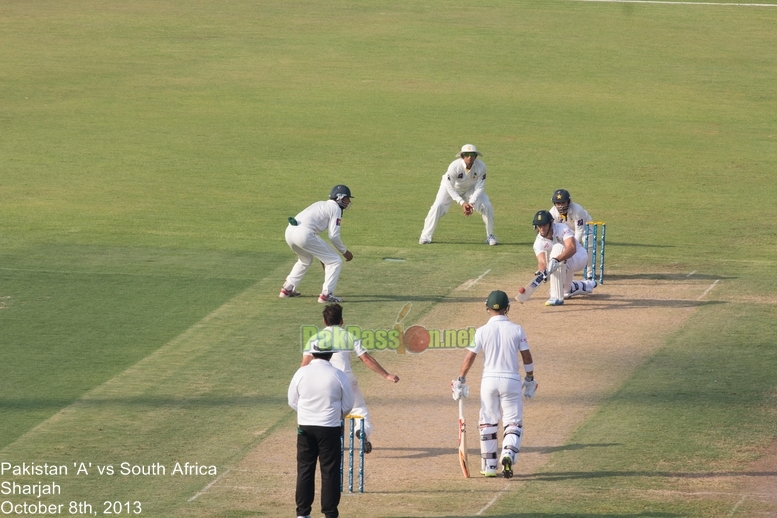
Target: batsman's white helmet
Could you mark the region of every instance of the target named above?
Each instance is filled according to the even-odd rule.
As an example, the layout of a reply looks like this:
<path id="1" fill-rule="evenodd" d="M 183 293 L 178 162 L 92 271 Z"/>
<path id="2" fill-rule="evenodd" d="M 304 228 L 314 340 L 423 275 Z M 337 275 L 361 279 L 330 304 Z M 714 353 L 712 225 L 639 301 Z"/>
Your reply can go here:
<path id="1" fill-rule="evenodd" d="M 457 158 L 461 158 L 462 154 L 465 153 L 476 153 L 477 157 L 483 156 L 481 152 L 477 151 L 477 149 L 475 145 L 469 144 L 464 144 L 466 145 L 462 146 L 461 150 L 456 156 Z"/>

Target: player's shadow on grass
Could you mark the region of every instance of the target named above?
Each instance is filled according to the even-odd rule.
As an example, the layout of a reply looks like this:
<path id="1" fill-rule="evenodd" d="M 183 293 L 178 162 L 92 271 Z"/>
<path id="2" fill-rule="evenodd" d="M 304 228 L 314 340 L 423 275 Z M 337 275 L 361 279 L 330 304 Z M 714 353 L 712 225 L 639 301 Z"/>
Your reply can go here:
<path id="1" fill-rule="evenodd" d="M 621 512 L 616 514 L 610 513 L 603 514 L 599 513 L 522 513 L 498 514 L 488 514 L 493 518 L 641 518 L 671 518 L 677 516 L 686 516 L 682 514 L 654 512 L 646 511 L 647 512 L 622 514 Z M 447 516 L 444 518 L 464 518 L 461 516 Z"/>
<path id="2" fill-rule="evenodd" d="M 579 444 L 572 444 L 560 446 L 544 447 L 540 446 L 532 447 L 521 447 L 521 453 L 531 453 L 550 454 L 561 451 L 574 451 L 592 448 L 604 448 L 621 446 L 621 443 L 595 443 L 583 444 L 577 443 Z"/>
<path id="3" fill-rule="evenodd" d="M 663 307 L 668 308 L 693 308 L 713 305 L 728 304 L 728 301 L 714 300 L 663 299 L 634 299 L 622 298 L 604 293 L 596 293 L 586 298 L 573 299 L 567 305 L 566 301 L 564 308 L 573 308 L 579 310 L 610 310 Z M 578 300 L 585 304 L 575 304 Z"/>
<path id="4" fill-rule="evenodd" d="M 286 397 L 267 396 L 263 395 L 246 397 L 242 396 L 226 397 L 179 397 L 171 396 L 137 397 L 91 397 L 87 399 L 60 400 L 56 399 L 9 398 L 0 400 L 0 410 L 25 410 L 48 409 L 57 410 L 73 404 L 83 407 L 137 407 L 160 408 L 168 407 L 183 410 L 196 410 L 200 408 L 244 407 L 248 408 L 283 407 L 287 405 Z"/>
<path id="5" fill-rule="evenodd" d="M 394 458 L 419 459 L 437 457 L 455 456 L 458 451 L 456 448 L 438 448 L 432 447 L 428 448 L 418 447 L 381 447 L 379 450 L 387 452 L 397 452 L 401 455 L 391 455 Z M 594 444 L 575 444 L 553 447 L 522 447 L 520 452 L 527 453 L 531 452 L 535 453 L 548 454 L 560 451 L 565 451 L 580 450 L 595 447 L 605 447 L 620 446 L 620 443 L 598 443 Z M 468 448 L 468 453 L 479 458 L 481 451 L 477 448 Z"/>
<path id="6" fill-rule="evenodd" d="M 604 282 L 618 280 L 658 280 L 677 281 L 710 280 L 708 281 L 738 279 L 738 277 L 707 274 L 696 274 L 690 275 L 683 273 L 669 274 L 671 273 L 644 273 L 640 274 L 607 274 Z"/>
<path id="7" fill-rule="evenodd" d="M 630 513 L 626 514 L 622 513 L 608 513 L 604 514 L 598 513 L 552 513 L 542 513 L 532 512 L 530 513 L 512 513 L 505 515 L 488 515 L 494 518 L 652 518 L 668 518 L 684 516 L 686 515 L 664 512 L 646 512 Z M 447 518 L 464 518 L 461 516 L 456 515 L 444 517 Z"/>
<path id="8" fill-rule="evenodd" d="M 372 295 L 360 297 L 358 295 L 348 296 L 347 303 L 369 303 L 384 302 L 388 301 L 393 302 L 430 302 L 443 304 L 446 303 L 462 303 L 483 302 L 483 297 L 462 297 L 440 296 L 399 295 L 390 295 Z"/>
<path id="9" fill-rule="evenodd" d="M 777 471 L 741 472 L 734 471 L 720 472 L 680 472 L 658 471 L 594 471 L 592 472 L 551 472 L 528 474 L 520 474 L 516 473 L 514 478 L 525 481 L 536 481 L 553 482 L 571 480 L 587 480 L 621 478 L 657 478 L 680 479 L 703 479 L 741 477 L 777 477 Z"/>

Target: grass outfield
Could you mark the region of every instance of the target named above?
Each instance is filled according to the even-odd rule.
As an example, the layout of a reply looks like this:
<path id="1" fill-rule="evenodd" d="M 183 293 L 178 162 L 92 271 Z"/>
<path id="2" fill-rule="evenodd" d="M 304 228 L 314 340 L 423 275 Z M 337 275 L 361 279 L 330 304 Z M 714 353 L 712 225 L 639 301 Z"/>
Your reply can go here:
<path id="1" fill-rule="evenodd" d="M 438 1 L 358 2 L 132 1 L 0 2 L 0 122 L 0 359 L 0 461 L 111 464 L 197 462 L 225 469 L 294 417 L 284 402 L 287 384 L 298 363 L 299 325 L 319 322 L 321 308 L 310 297 L 293 306 L 278 303 L 277 289 L 294 261 L 283 239 L 286 217 L 325 196 L 334 183 L 348 183 L 356 198 L 343 219 L 343 236 L 356 258 L 345 266 L 338 291 L 348 302 L 349 318 L 365 327 L 392 323 L 402 302 L 413 301 L 413 323 L 467 279 L 533 269 L 531 216 L 562 186 L 596 218 L 608 222 L 607 266 L 612 279 L 694 273 L 721 280 L 691 320 L 570 439 L 570 443 L 618 443 L 617 449 L 559 451 L 523 492 L 503 496 L 487 513 L 534 516 L 725 516 L 731 506 L 717 499 L 658 499 L 650 491 L 673 488 L 676 473 L 739 472 L 775 439 L 775 280 L 777 168 L 776 7 L 556 2 L 492 2 L 483 6 Z M 452 213 L 441 222 L 432 247 L 417 246 L 422 223 L 447 164 L 465 141 L 484 151 L 500 247 L 485 247 L 482 222 Z M 67 476 L 61 501 L 143 500 L 149 516 L 185 515 L 189 499 L 213 478 L 99 477 Z M 311 297 L 318 293 L 321 273 L 312 271 L 300 289 Z"/>

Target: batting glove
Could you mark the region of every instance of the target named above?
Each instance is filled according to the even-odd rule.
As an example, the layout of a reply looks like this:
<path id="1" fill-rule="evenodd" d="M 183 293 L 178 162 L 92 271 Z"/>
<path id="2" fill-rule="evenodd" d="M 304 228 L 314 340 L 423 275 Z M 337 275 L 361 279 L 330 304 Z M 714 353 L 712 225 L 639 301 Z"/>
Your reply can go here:
<path id="1" fill-rule="evenodd" d="M 467 398 L 469 394 L 469 388 L 465 381 L 463 382 L 457 379 L 451 382 L 452 394 L 453 399 L 457 401 L 462 398 Z"/>
<path id="2" fill-rule="evenodd" d="M 552 258 L 550 261 L 548 271 L 547 269 L 548 275 L 549 275 L 555 272 L 558 268 L 560 264 L 560 263 L 556 258 Z"/>
<path id="3" fill-rule="evenodd" d="M 523 383 L 524 396 L 527 400 L 533 398 L 538 386 L 538 383 L 532 378 L 531 380 L 525 379 Z"/>
<path id="4" fill-rule="evenodd" d="M 535 275 L 536 276 L 542 275 L 543 277 L 543 281 L 541 282 L 547 282 L 548 276 L 548 275 L 547 271 L 536 270 Z"/>

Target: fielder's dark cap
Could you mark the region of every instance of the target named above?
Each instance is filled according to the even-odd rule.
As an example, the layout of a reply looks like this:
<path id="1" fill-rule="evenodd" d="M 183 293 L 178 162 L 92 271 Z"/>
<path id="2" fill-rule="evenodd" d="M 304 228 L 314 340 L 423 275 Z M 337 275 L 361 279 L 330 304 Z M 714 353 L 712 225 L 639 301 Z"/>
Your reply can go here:
<path id="1" fill-rule="evenodd" d="M 495 290 L 490 293 L 488 297 L 486 302 L 486 306 L 490 309 L 495 310 L 502 310 L 508 307 L 510 304 L 508 295 L 504 292 L 500 290 Z"/>

